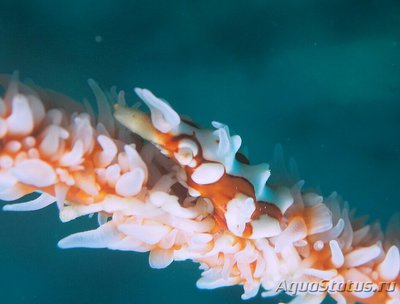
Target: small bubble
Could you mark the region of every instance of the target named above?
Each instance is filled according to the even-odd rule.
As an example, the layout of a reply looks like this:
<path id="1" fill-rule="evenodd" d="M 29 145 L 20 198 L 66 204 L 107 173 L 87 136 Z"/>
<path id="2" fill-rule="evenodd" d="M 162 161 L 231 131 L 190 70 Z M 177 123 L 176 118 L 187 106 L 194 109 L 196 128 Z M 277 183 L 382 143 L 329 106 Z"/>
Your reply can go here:
<path id="1" fill-rule="evenodd" d="M 103 41 L 103 37 L 101 35 L 97 35 L 95 36 L 95 40 L 97 43 L 101 43 Z"/>

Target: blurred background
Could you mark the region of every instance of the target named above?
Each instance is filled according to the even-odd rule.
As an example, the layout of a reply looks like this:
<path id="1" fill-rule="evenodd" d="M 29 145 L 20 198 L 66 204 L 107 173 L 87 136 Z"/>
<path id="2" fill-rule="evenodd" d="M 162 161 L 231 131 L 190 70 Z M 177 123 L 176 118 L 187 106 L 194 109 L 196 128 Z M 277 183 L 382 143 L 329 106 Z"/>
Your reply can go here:
<path id="1" fill-rule="evenodd" d="M 340 193 L 360 215 L 369 214 L 371 220 L 381 220 L 384 226 L 391 214 L 399 211 L 400 131 L 400 2 L 372 0 L 298 1 L 261 0 L 245 1 L 125 1 L 107 0 L 89 1 L 1 0 L 0 5 L 0 74 L 19 70 L 21 79 L 31 79 L 38 85 L 56 90 L 79 100 L 92 95 L 87 85 L 87 78 L 94 78 L 105 88 L 115 85 L 126 91 L 131 102 L 138 100 L 133 93 L 134 86 L 146 87 L 168 100 L 178 112 L 187 114 L 206 127 L 213 119 L 226 123 L 242 137 L 249 149 L 251 163 L 271 160 L 274 144 L 281 143 L 286 154 L 295 158 L 306 185 L 328 195 L 333 191 Z M 149 267 L 147 254 L 101 250 L 59 250 L 56 245 L 58 240 L 70 233 L 95 227 L 95 220 L 81 219 L 61 225 L 54 207 L 31 213 L 0 213 L 0 303 L 75 303 L 117 304 L 124 303 L 240 303 L 241 286 L 207 291 L 196 289 L 195 282 L 199 275 L 196 264 L 178 261 L 164 270 L 153 270 Z M 246 303 L 272 303 L 258 296 Z"/>

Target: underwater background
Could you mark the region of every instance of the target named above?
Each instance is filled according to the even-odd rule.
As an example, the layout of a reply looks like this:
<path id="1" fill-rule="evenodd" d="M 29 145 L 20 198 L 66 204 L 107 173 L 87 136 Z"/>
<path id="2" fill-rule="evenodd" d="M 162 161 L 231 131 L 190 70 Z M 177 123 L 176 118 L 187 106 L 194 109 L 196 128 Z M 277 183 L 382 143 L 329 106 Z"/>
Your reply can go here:
<path id="1" fill-rule="evenodd" d="M 384 225 L 394 212 L 399 212 L 400 160 L 400 2 L 371 0 L 217 1 L 98 1 L 0 0 L 0 74 L 19 70 L 21 80 L 30 79 L 38 85 L 61 92 L 78 100 L 88 97 L 94 99 L 87 85 L 87 78 L 94 78 L 104 89 L 114 85 L 127 92 L 128 99 L 133 103 L 139 99 L 132 94 L 135 86 L 146 87 L 170 102 L 178 113 L 186 113 L 205 127 L 213 120 L 224 122 L 239 134 L 249 149 L 251 163 L 271 160 L 275 144 L 281 143 L 286 155 L 293 156 L 308 187 L 318 189 L 325 195 L 337 190 L 360 215 L 369 215 L 371 221 L 380 220 Z M 81 218 L 63 225 L 58 218 L 56 207 L 52 207 L 31 213 L 0 213 L 0 303 L 57 303 L 62 304 L 101 303 L 192 303 L 241 303 L 242 287 L 231 287 L 208 291 L 196 289 L 195 282 L 199 276 L 198 265 L 190 262 L 176 262 L 163 271 L 149 268 L 147 254 L 140 253 L 85 249 L 63 250 L 56 248 L 57 241 L 68 234 L 97 226 L 95 219 Z M 259 296 L 246 303 L 273 303 Z"/>

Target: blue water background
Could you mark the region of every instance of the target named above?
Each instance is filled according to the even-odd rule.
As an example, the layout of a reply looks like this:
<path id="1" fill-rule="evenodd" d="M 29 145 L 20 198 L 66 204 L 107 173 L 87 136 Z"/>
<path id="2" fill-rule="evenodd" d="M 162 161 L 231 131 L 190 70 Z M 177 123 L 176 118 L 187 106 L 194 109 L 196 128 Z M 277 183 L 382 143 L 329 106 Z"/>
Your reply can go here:
<path id="1" fill-rule="evenodd" d="M 391 214 L 399 211 L 400 131 L 400 2 L 371 0 L 301 1 L 129 1 L 42 1 L 1 0 L 0 5 L 0 73 L 9 73 L 19 69 L 22 79 L 29 78 L 40 86 L 48 87 L 80 100 L 84 97 L 93 98 L 87 84 L 87 78 L 95 78 L 105 89 L 115 85 L 127 91 L 128 100 L 137 101 L 132 91 L 135 86 L 146 87 L 168 100 L 178 112 L 187 114 L 206 127 L 213 119 L 226 123 L 238 133 L 249 148 L 251 163 L 270 161 L 275 143 L 281 143 L 287 155 L 294 156 L 307 186 L 318 189 L 325 195 L 337 190 L 359 213 L 386 223 Z M 56 207 L 30 213 L 0 213 L 0 303 L 110 304 L 155 303 L 240 303 L 241 286 L 208 291 L 196 289 L 195 282 L 199 274 L 197 265 L 189 262 L 176 262 L 164 270 L 153 270 L 149 267 L 147 254 L 104 250 L 61 250 L 56 247 L 57 240 L 71 233 L 96 227 L 95 220 L 84 218 L 65 224 L 59 223 Z M 258 296 L 246 303 L 270 303 Z"/>

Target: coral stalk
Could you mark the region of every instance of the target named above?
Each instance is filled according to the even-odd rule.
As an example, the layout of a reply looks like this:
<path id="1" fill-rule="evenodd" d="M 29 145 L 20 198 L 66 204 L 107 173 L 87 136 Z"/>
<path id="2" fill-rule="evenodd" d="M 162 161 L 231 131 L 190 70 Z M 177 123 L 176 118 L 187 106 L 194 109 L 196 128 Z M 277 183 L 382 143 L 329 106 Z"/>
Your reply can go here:
<path id="1" fill-rule="evenodd" d="M 321 303 L 328 294 L 339 303 L 400 303 L 400 264 L 398 219 L 393 218 L 385 235 L 378 224 L 369 225 L 354 217 L 347 204 L 335 193 L 325 198 L 316 193 L 302 190 L 304 181 L 294 179 L 292 173 L 268 164 L 250 165 L 241 149 L 241 138 L 237 135 L 231 135 L 228 126 L 213 121 L 214 130 L 201 129 L 178 115 L 169 104 L 145 89 L 136 89 L 136 93 L 150 109 L 150 114 L 144 113 L 139 108 L 126 108 L 123 92 L 104 93 L 94 81 L 89 81 L 97 100 L 99 115 L 94 118 L 92 109 L 82 107 L 74 112 L 44 104 L 42 95 L 13 81 L 0 104 L 0 199 L 10 201 L 23 198 L 23 203 L 4 205 L 5 211 L 28 211 L 40 209 L 56 202 L 63 222 L 94 213 L 98 215 L 99 227 L 95 230 L 80 232 L 66 237 L 58 243 L 61 248 L 83 247 L 148 252 L 150 267 L 162 269 L 175 260 L 192 260 L 199 263 L 202 274 L 196 286 L 208 289 L 239 284 L 244 288 L 243 299 L 254 297 L 262 289 L 262 296 L 269 297 L 283 291 L 296 296 L 291 303 Z M 322 284 L 323 291 L 281 289 L 282 281 L 289 285 L 297 282 Z M 343 290 L 338 287 L 338 283 L 354 282 L 371 283 L 372 290 L 357 290 L 353 285 Z M 394 288 L 377 291 L 373 289 L 382 286 L 382 282 L 392 282 Z M 275 183 L 269 180 L 271 174 L 283 176 Z M 35 199 L 28 199 L 24 196 L 33 192 L 39 193 Z M 110 102 L 115 103 L 114 117 L 120 124 L 112 118 Z"/>

